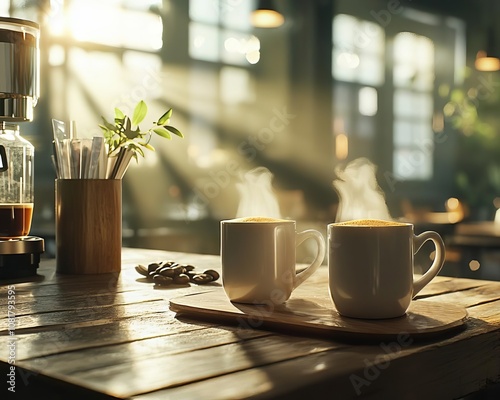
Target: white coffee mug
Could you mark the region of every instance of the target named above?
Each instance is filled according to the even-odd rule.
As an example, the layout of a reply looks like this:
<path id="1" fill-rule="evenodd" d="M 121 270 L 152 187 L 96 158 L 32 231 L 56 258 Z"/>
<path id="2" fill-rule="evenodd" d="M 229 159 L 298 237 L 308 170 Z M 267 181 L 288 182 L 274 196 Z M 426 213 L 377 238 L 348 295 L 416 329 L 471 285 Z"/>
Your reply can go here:
<path id="1" fill-rule="evenodd" d="M 228 298 L 234 302 L 256 304 L 280 304 L 288 300 L 293 290 L 313 274 L 324 260 L 326 251 L 324 237 L 320 232 L 311 229 L 296 233 L 296 221 L 270 218 L 253 217 L 220 221 L 221 239 L 220 248 L 222 268 L 222 279 L 223 287 Z M 296 267 L 296 247 L 308 239 L 313 239 L 317 244 L 317 251 L 313 262 L 304 270 L 297 274 Z"/>
<path id="2" fill-rule="evenodd" d="M 429 230 L 415 236 L 413 224 L 374 220 L 356 220 L 340 223 L 328 224 L 328 246 L 329 284 L 330 294 L 337 310 L 343 316 L 359 318 L 377 319 L 399 317 L 406 313 L 414 296 L 428 284 L 440 271 L 445 259 L 445 247 L 442 239 L 438 233 Z M 432 241 L 435 246 L 435 257 L 429 269 L 418 279 L 414 279 L 414 255 L 426 241 Z"/>

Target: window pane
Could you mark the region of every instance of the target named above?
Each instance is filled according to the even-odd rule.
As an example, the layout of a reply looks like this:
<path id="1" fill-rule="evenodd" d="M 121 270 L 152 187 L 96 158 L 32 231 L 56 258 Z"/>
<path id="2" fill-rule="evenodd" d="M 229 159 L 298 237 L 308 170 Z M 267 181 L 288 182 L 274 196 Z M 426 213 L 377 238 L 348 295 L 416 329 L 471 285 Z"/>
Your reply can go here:
<path id="1" fill-rule="evenodd" d="M 403 120 L 396 120 L 394 123 L 393 141 L 396 148 L 403 147 L 411 146 L 412 142 L 412 129 L 414 125 L 411 122 Z"/>
<path id="2" fill-rule="evenodd" d="M 422 93 L 399 89 L 394 91 L 394 113 L 396 118 L 407 117 L 411 117 L 428 120 L 430 125 L 433 112 L 433 99 L 430 93 Z"/>
<path id="3" fill-rule="evenodd" d="M 220 16 L 222 21 L 222 25 L 228 28 L 236 29 L 240 31 L 250 31 L 252 28 L 249 17 L 254 8 L 254 5 L 252 1 L 248 1 L 220 0 Z M 201 0 L 204 2 L 207 0 Z"/>
<path id="4" fill-rule="evenodd" d="M 406 64 L 404 63 L 412 64 L 414 59 L 415 47 L 415 34 L 407 32 L 400 32 L 395 36 L 394 41 L 394 48 L 393 52 L 394 58 L 395 63 L 400 64 Z"/>
<path id="5" fill-rule="evenodd" d="M 419 90 L 432 90 L 434 82 L 434 43 L 427 37 L 408 32 L 401 32 L 396 35 L 394 42 L 394 50 L 393 54 L 394 60 L 394 75 L 393 77 L 395 85 L 401 87 L 413 87 Z"/>
<path id="6" fill-rule="evenodd" d="M 428 38 L 424 36 L 418 36 L 418 40 L 416 42 L 414 57 L 415 63 L 417 64 L 420 71 L 432 71 L 434 68 L 434 45 L 432 41 Z"/>
<path id="7" fill-rule="evenodd" d="M 380 86 L 384 81 L 384 66 L 383 61 L 381 57 L 368 54 L 360 54 L 360 64 L 358 77 L 358 81 L 362 83 L 371 85 L 376 86 Z"/>
<path id="8" fill-rule="evenodd" d="M 161 18 L 153 13 L 119 8 L 114 4 L 96 0 L 78 1 L 70 2 L 68 26 L 74 39 L 79 41 L 96 43 L 119 47 L 153 51 L 162 48 L 162 32 L 163 28 Z"/>
<path id="9" fill-rule="evenodd" d="M 340 49 L 334 49 L 332 57 L 333 58 L 332 67 L 332 72 L 335 79 L 343 81 L 351 82 L 355 81 L 358 74 L 357 69 L 359 66 L 359 58 L 357 54 Z"/>
<path id="10" fill-rule="evenodd" d="M 219 11 L 218 0 L 189 0 L 189 16 L 191 20 L 198 22 L 202 22 L 210 24 L 217 24 L 219 20 Z"/>
<path id="11" fill-rule="evenodd" d="M 370 87 L 362 87 L 359 91 L 359 97 L 358 95 L 359 103 L 359 113 L 366 116 L 373 116 L 377 114 L 378 106 L 378 102 L 377 89 Z"/>
<path id="12" fill-rule="evenodd" d="M 406 87 L 411 86 L 416 74 L 415 66 L 407 63 L 394 64 L 393 81 L 396 87 Z"/>
<path id="13" fill-rule="evenodd" d="M 432 155 L 423 151 L 402 148 L 394 150 L 394 174 L 398 179 L 411 180 L 429 180 L 432 176 Z"/>
<path id="14" fill-rule="evenodd" d="M 396 120 L 394 124 L 394 129 L 393 140 L 395 147 L 411 147 L 409 146 L 417 147 L 426 151 L 432 151 L 433 147 L 433 132 L 430 128 L 430 124 L 423 122 L 418 122 L 403 120 Z"/>
<path id="15" fill-rule="evenodd" d="M 189 53 L 192 58 L 201 60 L 212 61 L 218 61 L 219 57 L 219 50 L 218 52 L 219 44 L 219 33 L 216 27 L 193 22 L 189 23 Z"/>
<path id="16" fill-rule="evenodd" d="M 354 46 L 353 44 L 357 22 L 356 18 L 345 14 L 339 14 L 334 17 L 333 24 L 333 42 L 334 46 L 340 49 L 347 49 L 352 50 Z"/>
<path id="17" fill-rule="evenodd" d="M 431 124 L 431 120 L 433 113 L 433 99 L 431 93 L 416 93 L 414 97 L 415 99 L 415 108 L 414 113 L 424 119 L 428 120 L 429 125 Z"/>
<path id="18" fill-rule="evenodd" d="M 411 91 L 405 90 L 396 90 L 394 93 L 394 113 L 396 118 L 406 117 L 410 117 L 414 115 L 415 110 L 414 109 L 414 95 Z"/>
<path id="19" fill-rule="evenodd" d="M 359 21 L 358 29 L 357 34 L 358 38 L 356 42 L 361 50 L 365 53 L 380 55 L 384 54 L 384 45 L 385 35 L 383 29 L 378 25 L 372 22 L 364 21 Z"/>
<path id="20" fill-rule="evenodd" d="M 336 79 L 351 82 L 358 82 L 375 86 L 381 85 L 384 81 L 384 59 L 385 37 L 383 29 L 378 25 L 372 22 L 361 20 L 345 14 L 339 14 L 333 18 L 333 29 L 332 76 Z"/>
<path id="21" fill-rule="evenodd" d="M 430 91 L 432 90 L 434 86 L 434 82 L 435 78 L 433 70 L 431 71 L 422 71 L 417 74 L 416 78 L 413 83 L 414 88 L 417 90 L 426 91 Z"/>

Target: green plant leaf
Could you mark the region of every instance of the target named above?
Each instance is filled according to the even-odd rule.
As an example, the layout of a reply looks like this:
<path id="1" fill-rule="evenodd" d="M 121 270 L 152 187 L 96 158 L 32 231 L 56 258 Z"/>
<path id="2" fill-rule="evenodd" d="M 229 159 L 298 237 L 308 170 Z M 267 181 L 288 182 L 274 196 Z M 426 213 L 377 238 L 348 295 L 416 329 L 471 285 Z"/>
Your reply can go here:
<path id="1" fill-rule="evenodd" d="M 131 126 L 129 126 L 124 133 L 127 139 L 131 140 L 142 137 L 141 136 L 140 130 L 141 129 L 137 128 L 134 130 L 131 129 Z"/>
<path id="2" fill-rule="evenodd" d="M 154 152 L 155 150 L 155 148 L 151 145 L 149 143 L 145 143 L 143 144 L 142 145 L 142 146 L 149 150 Z"/>
<path id="3" fill-rule="evenodd" d="M 125 115 L 120 109 L 116 108 L 114 109 L 115 115 L 115 120 L 118 119 L 119 119 L 123 120 L 125 117 Z"/>
<path id="4" fill-rule="evenodd" d="M 113 130 L 117 132 L 122 131 L 125 121 L 128 117 L 124 116 L 126 117 L 120 118 L 115 118 L 114 120 L 115 124 Z"/>
<path id="5" fill-rule="evenodd" d="M 168 130 L 163 127 L 159 127 L 152 130 L 158 135 L 167 139 L 171 139 L 171 136 Z"/>
<path id="6" fill-rule="evenodd" d="M 144 157 L 145 155 L 141 147 L 136 145 L 135 143 L 132 143 L 128 146 L 135 152 L 133 153 L 138 154 Z"/>
<path id="7" fill-rule="evenodd" d="M 170 109 L 159 118 L 157 122 L 157 125 L 162 126 L 166 124 L 171 117 L 173 111 L 171 107 Z"/>
<path id="8" fill-rule="evenodd" d="M 115 107 L 114 124 L 111 123 L 103 117 L 101 117 L 103 122 L 99 126 L 103 133 L 108 150 L 108 155 L 114 156 L 119 152 L 121 148 L 127 148 L 133 152 L 133 156 L 138 162 L 138 156 L 145 157 L 144 150 L 156 151 L 150 143 L 151 138 L 154 133 L 166 139 L 171 139 L 171 133 L 183 138 L 183 134 L 175 127 L 168 125 L 172 114 L 172 108 L 165 112 L 157 121 L 152 123 L 153 126 L 143 131 L 140 129 L 139 125 L 145 118 L 149 109 L 142 99 L 136 106 L 133 113 L 132 118 L 126 115 L 119 109 Z"/>
<path id="9" fill-rule="evenodd" d="M 178 136 L 182 138 L 184 137 L 182 133 L 176 128 L 172 126 L 166 125 L 168 126 L 164 126 L 164 128 Z"/>
<path id="10" fill-rule="evenodd" d="M 103 117 L 102 116 L 103 124 L 104 125 L 100 125 L 102 129 L 105 129 L 113 131 L 115 130 L 115 125 L 114 125 L 110 123 Z"/>
<path id="11" fill-rule="evenodd" d="M 137 105 L 134 110 L 132 118 L 132 125 L 134 126 L 138 126 L 144 119 L 147 113 L 147 106 L 146 104 L 142 99 Z"/>

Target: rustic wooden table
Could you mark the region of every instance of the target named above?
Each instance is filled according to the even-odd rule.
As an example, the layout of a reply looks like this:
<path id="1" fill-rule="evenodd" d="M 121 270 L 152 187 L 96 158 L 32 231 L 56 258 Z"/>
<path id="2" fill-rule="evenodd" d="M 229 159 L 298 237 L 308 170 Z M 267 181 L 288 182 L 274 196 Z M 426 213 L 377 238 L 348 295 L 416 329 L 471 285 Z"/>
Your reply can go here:
<path id="1" fill-rule="evenodd" d="M 500 282 L 437 277 L 419 296 L 417 300 L 464 306 L 469 315 L 463 328 L 442 336 L 413 341 L 402 335 L 401 340 L 355 341 L 310 334 L 258 328 L 176 315 L 169 307 L 169 299 L 196 293 L 223 290 L 219 281 L 208 285 L 158 289 L 143 281 L 134 269 L 134 265 L 169 259 L 194 265 L 198 268 L 220 269 L 219 257 L 215 256 L 137 249 L 123 249 L 123 270 L 118 276 L 63 276 L 55 273 L 54 260 L 44 261 L 39 269 L 39 275 L 30 281 L 0 281 L 0 301 L 2 312 L 0 329 L 1 391 L 16 393 L 13 398 L 66 399 L 130 398 L 143 400 L 164 399 L 308 398 L 433 399 L 453 399 L 481 389 L 500 380 Z M 304 286 L 301 293 L 327 290 L 327 269 L 322 266 Z"/>

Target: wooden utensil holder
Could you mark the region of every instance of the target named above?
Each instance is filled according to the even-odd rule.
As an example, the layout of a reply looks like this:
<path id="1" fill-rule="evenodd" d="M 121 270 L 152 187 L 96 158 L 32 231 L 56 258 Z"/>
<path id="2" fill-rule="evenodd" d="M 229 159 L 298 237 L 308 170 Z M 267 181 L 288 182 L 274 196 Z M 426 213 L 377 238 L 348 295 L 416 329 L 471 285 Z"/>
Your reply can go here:
<path id="1" fill-rule="evenodd" d="M 56 258 L 57 272 L 67 274 L 91 274 L 114 273 L 121 271 L 122 219 L 122 181 L 118 179 L 57 179 L 55 187 L 56 248 Z"/>

